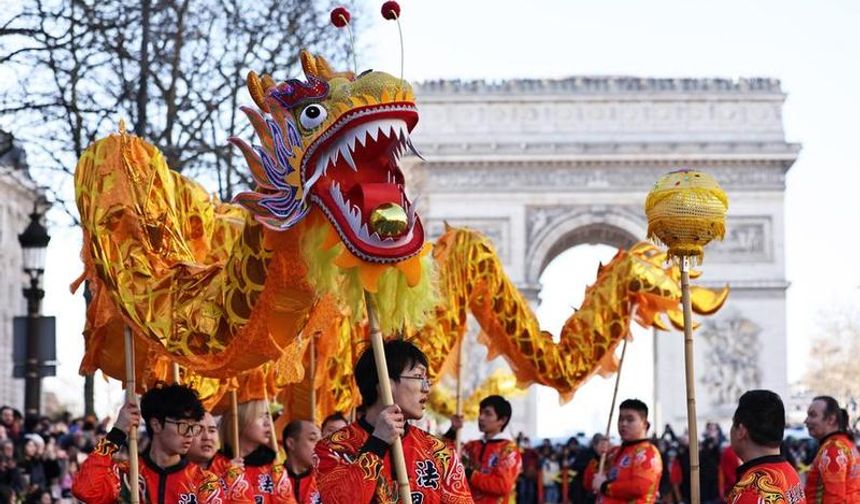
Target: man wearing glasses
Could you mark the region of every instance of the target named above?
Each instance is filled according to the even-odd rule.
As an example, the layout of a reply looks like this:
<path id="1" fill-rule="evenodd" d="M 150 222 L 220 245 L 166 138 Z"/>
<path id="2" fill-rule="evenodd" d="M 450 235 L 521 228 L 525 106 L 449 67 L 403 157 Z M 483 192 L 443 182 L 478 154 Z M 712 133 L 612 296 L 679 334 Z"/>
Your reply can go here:
<path id="1" fill-rule="evenodd" d="M 174 384 L 158 386 L 148 391 L 141 397 L 140 408 L 129 402 L 120 409 L 113 429 L 99 443 L 83 464 L 73 483 L 72 492 L 77 499 L 89 504 L 109 504 L 128 500 L 128 463 L 114 461 L 112 457 L 126 441 L 127 433 L 132 429 L 137 429 L 142 415 L 150 443 L 149 449 L 139 455 L 139 473 L 141 502 L 162 503 L 221 503 L 224 497 L 217 476 L 188 461 L 184 456 L 188 451 L 194 438 L 200 434 L 203 428 L 200 422 L 204 415 L 204 410 L 196 392 L 190 387 Z"/>
<path id="2" fill-rule="evenodd" d="M 366 411 L 366 416 L 317 443 L 315 451 L 319 459 L 317 480 L 322 502 L 367 504 L 371 502 L 386 503 L 397 501 L 397 480 L 393 477 L 390 448 L 397 435 L 401 436 L 413 503 L 429 504 L 438 503 L 473 503 L 462 465 L 448 443 L 414 426 L 410 426 L 407 421 L 422 418 L 431 385 L 427 377 L 428 359 L 413 343 L 401 340 L 392 340 L 384 344 L 394 404 L 385 408 L 379 395 L 379 384 L 372 349 L 368 348 L 357 361 L 354 374 Z"/>

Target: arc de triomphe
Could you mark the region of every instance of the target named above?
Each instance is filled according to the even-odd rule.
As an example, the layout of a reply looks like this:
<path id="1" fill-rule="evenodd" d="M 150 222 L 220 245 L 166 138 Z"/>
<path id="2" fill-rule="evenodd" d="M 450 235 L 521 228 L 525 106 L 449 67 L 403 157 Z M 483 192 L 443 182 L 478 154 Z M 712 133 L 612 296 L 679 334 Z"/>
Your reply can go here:
<path id="1" fill-rule="evenodd" d="M 746 389 L 761 387 L 786 395 L 785 280 L 783 198 L 786 173 L 797 157 L 799 145 L 786 143 L 782 123 L 782 107 L 785 96 L 774 79 L 647 79 L 618 77 L 491 82 L 431 81 L 415 87 L 422 116 L 413 138 L 427 161 L 408 158 L 407 173 L 421 198 L 422 214 L 431 237 L 439 236 L 445 222 L 477 228 L 492 238 L 511 278 L 536 305 L 541 272 L 558 254 L 578 244 L 597 243 L 624 248 L 645 237 L 647 225 L 642 207 L 647 191 L 662 173 L 686 167 L 704 170 L 715 176 L 731 196 L 726 241 L 708 248 L 702 285 L 731 285 L 732 293 L 721 313 L 705 321 L 697 333 L 696 371 L 700 419 L 724 418 L 732 412 L 738 396 Z M 682 337 L 660 336 L 655 345 L 655 385 L 661 422 L 680 424 L 685 417 Z M 531 394 L 511 423 L 513 431 L 536 432 L 536 395 Z"/>

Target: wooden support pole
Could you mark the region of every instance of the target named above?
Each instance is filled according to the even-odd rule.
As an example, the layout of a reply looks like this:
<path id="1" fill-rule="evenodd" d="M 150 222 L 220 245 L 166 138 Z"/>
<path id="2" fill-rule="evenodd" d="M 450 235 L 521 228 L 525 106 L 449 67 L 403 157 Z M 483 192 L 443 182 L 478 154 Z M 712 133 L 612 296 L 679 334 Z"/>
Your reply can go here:
<path id="1" fill-rule="evenodd" d="M 372 347 L 375 361 L 383 405 L 387 407 L 394 404 L 391 386 L 389 381 L 386 358 L 384 352 L 384 341 L 380 330 L 374 305 L 370 294 L 365 292 L 366 309 L 368 317 Z M 391 461 L 395 470 L 401 503 L 407 504 L 412 502 L 401 437 L 397 436 L 391 446 Z"/>
<path id="2" fill-rule="evenodd" d="M 275 452 L 275 462 L 279 464 L 281 460 L 280 453 L 280 449 L 277 437 L 277 433 L 275 432 L 274 419 L 271 415 L 270 406 L 268 395 L 268 391 L 267 382 L 264 382 L 263 386 L 265 410 L 268 416 L 271 428 L 270 447 Z"/>
<path id="3" fill-rule="evenodd" d="M 680 262 L 683 312 L 684 319 L 685 367 L 688 426 L 688 433 L 690 454 L 690 488 L 691 504 L 700 504 L 699 453 L 695 396 L 694 352 L 692 332 L 692 313 L 689 282 L 689 271 L 690 261 L 688 257 L 682 257 Z"/>
<path id="4" fill-rule="evenodd" d="M 310 386 L 310 420 L 315 426 L 317 423 L 317 401 L 315 384 L 316 370 L 316 361 L 315 340 L 317 335 L 313 334 L 310 338 L 309 345 L 309 350 L 310 354 L 309 358 Z"/>
<path id="5" fill-rule="evenodd" d="M 622 351 L 617 372 L 610 410 L 605 431 L 605 436 L 607 440 L 609 439 L 612 423 L 612 418 L 614 413 L 623 365 L 627 348 L 628 340 L 625 338 L 622 345 Z M 603 474 L 605 467 L 606 453 L 602 453 L 600 459 L 598 473 Z M 593 447 L 591 448 L 595 449 L 598 447 Z"/>
<path id="6" fill-rule="evenodd" d="M 133 504 L 139 504 L 140 500 L 139 489 L 138 443 L 138 426 L 132 426 L 128 434 L 129 468 L 129 479 L 130 501 Z M 125 384 L 126 402 L 137 404 L 137 399 L 135 394 L 136 388 L 134 348 L 133 343 L 133 336 L 130 328 L 126 326 L 124 329 L 124 342 L 125 368 L 126 380 Z"/>
<path id="7" fill-rule="evenodd" d="M 238 400 L 237 391 L 234 389 L 229 392 L 230 397 L 231 415 L 231 443 L 233 451 L 233 458 L 241 458 L 239 427 L 238 406 Z"/>
<path id="8" fill-rule="evenodd" d="M 456 394 L 456 415 L 462 418 L 463 412 L 462 371 L 463 373 L 463 356 L 465 339 L 466 335 L 464 334 L 460 341 L 458 349 L 457 371 Z M 460 453 L 461 445 L 461 429 L 457 429 L 455 432 L 455 447 L 458 454 Z"/>

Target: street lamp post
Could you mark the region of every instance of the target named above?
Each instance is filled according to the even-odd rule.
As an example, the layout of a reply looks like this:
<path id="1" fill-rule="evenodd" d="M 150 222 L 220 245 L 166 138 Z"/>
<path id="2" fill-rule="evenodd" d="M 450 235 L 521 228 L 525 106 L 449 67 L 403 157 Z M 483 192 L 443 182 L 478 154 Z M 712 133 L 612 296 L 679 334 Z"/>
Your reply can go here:
<path id="1" fill-rule="evenodd" d="M 27 415 L 39 415 L 40 411 L 41 385 L 40 338 L 39 329 L 41 300 L 44 296 L 44 291 L 40 286 L 40 280 L 45 268 L 47 246 L 50 240 L 47 230 L 41 223 L 42 214 L 36 204 L 33 211 L 30 215 L 31 220 L 24 232 L 18 236 L 23 252 L 23 271 L 29 276 L 29 286 L 23 289 L 23 294 L 27 301 L 27 335 L 25 373 L 25 411 Z"/>

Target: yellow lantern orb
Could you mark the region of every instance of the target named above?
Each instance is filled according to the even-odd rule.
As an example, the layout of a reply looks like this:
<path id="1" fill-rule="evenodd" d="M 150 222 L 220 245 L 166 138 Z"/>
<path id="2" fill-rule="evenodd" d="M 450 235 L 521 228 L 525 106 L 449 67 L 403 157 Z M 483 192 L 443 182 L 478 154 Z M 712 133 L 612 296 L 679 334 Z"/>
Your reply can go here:
<path id="1" fill-rule="evenodd" d="M 722 240 L 725 234 L 725 217 L 728 207 L 728 198 L 715 179 L 706 173 L 690 170 L 680 170 L 666 174 L 660 178 L 647 196 L 645 207 L 648 223 L 648 238 L 664 243 L 668 248 L 668 256 L 673 257 L 691 257 L 696 262 L 701 262 L 704 252 L 702 248 L 715 238 Z"/>

